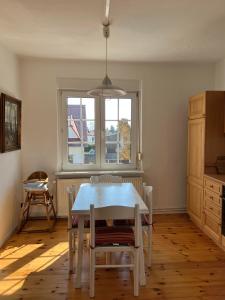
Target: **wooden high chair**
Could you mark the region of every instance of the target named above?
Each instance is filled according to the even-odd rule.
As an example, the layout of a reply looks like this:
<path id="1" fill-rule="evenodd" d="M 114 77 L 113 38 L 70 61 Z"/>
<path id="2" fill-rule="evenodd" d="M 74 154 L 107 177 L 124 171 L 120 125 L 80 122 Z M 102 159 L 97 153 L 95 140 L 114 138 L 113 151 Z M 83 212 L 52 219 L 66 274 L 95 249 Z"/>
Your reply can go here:
<path id="1" fill-rule="evenodd" d="M 29 219 L 30 211 L 31 206 L 35 206 L 40 205 L 44 206 L 46 211 L 46 216 L 48 223 L 48 228 L 43 231 L 51 231 L 53 228 L 56 221 L 56 213 L 53 202 L 53 195 L 49 194 L 48 183 L 48 176 L 46 172 L 40 171 L 36 171 L 29 176 L 24 182 L 24 189 L 26 193 L 26 197 L 24 202 L 22 205 L 20 223 L 18 231 L 20 232 Z M 53 214 L 53 223 L 51 220 L 51 211 Z"/>

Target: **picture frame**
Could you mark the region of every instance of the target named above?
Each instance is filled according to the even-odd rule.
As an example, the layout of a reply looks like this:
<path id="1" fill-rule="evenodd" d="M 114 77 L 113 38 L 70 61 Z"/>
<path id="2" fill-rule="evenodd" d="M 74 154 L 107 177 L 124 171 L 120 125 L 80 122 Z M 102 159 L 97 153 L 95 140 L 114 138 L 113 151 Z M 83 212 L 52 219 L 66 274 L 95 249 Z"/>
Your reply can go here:
<path id="1" fill-rule="evenodd" d="M 10 96 L 3 93 L 1 93 L 0 100 L 0 152 L 2 153 L 16 150 L 21 149 L 21 101 L 15 98 Z"/>

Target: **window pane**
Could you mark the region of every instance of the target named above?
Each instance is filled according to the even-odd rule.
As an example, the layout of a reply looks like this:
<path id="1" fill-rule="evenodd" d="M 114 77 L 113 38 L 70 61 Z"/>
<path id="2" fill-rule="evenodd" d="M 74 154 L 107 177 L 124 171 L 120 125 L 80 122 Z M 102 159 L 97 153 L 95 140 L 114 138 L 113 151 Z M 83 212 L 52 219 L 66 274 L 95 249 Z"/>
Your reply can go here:
<path id="1" fill-rule="evenodd" d="M 68 158 L 68 162 L 72 164 L 96 164 L 96 150 L 95 141 L 96 143 L 95 134 L 95 98 L 71 98 L 67 98 L 67 136 Z"/>
<path id="2" fill-rule="evenodd" d="M 127 120 L 131 120 L 131 99 L 119 99 L 119 118 L 120 120 L 124 119 Z"/>
<path id="3" fill-rule="evenodd" d="M 94 100 L 96 99 L 92 98 L 82 98 L 82 118 L 85 119 L 93 120 L 95 119 L 95 115 Z"/>
<path id="4" fill-rule="evenodd" d="M 105 120 L 117 120 L 118 118 L 118 99 L 105 99 Z"/>
<path id="5" fill-rule="evenodd" d="M 95 122 L 93 121 L 86 121 L 87 125 L 87 143 L 90 144 L 95 144 Z"/>
<path id="6" fill-rule="evenodd" d="M 80 119 L 81 117 L 81 113 L 80 98 L 68 98 L 67 103 L 67 112 L 68 118 L 76 119 Z"/>
<path id="7" fill-rule="evenodd" d="M 105 162 L 108 163 L 117 163 L 117 154 L 118 150 L 117 152 L 118 144 L 116 143 L 109 143 L 111 144 L 106 143 L 105 148 Z"/>
<path id="8" fill-rule="evenodd" d="M 87 164 L 95 164 L 96 162 L 96 154 L 95 145 L 88 144 L 84 144 L 84 163 Z"/>
<path id="9" fill-rule="evenodd" d="M 80 98 L 68 97 L 67 100 L 67 104 L 70 105 L 80 105 L 80 101 L 81 99 Z"/>
<path id="10" fill-rule="evenodd" d="M 119 163 L 123 164 L 127 164 L 131 163 L 131 144 L 120 144 L 119 147 Z"/>
<path id="11" fill-rule="evenodd" d="M 118 127 L 119 133 L 119 139 L 121 144 L 126 144 L 131 143 L 131 122 L 128 121 L 124 119 L 123 119 L 119 121 L 119 127 L 118 125 L 119 129 Z"/>
<path id="12" fill-rule="evenodd" d="M 116 121 L 106 121 L 105 124 L 105 138 L 106 142 L 117 142 L 118 138 L 118 122 Z"/>
<path id="13" fill-rule="evenodd" d="M 71 118 L 69 118 L 68 121 L 68 142 L 80 142 L 81 140 L 81 122 L 73 119 Z"/>
<path id="14" fill-rule="evenodd" d="M 78 144 L 69 144 L 68 147 L 68 161 L 72 164 L 83 164 L 84 162 L 84 150 L 82 144 L 76 143 Z"/>
<path id="15" fill-rule="evenodd" d="M 86 144 L 72 143 L 68 145 L 68 161 L 72 164 L 91 164 L 96 163 L 96 156 L 95 145 Z"/>

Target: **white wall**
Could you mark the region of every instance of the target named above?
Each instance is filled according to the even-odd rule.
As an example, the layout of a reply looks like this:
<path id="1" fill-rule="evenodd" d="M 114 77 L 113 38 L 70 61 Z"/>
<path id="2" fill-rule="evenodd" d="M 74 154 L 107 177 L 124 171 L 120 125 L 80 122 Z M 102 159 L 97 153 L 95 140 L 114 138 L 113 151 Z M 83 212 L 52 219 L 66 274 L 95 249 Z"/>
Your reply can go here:
<path id="1" fill-rule="evenodd" d="M 0 247 L 15 228 L 17 224 L 18 220 L 20 203 L 21 199 L 21 151 L 20 150 L 11 152 L 4 153 L 0 153 Z M 16 97 L 20 97 L 19 88 L 19 82 L 18 61 L 14 54 L 13 54 L 6 49 L 0 46 L 0 92 L 4 92 L 12 96 Z"/>
<path id="2" fill-rule="evenodd" d="M 187 134 L 187 105 L 189 96 L 207 89 L 213 89 L 214 81 L 214 67 L 210 64 L 170 64 L 156 63 L 142 64 L 120 63 L 110 63 L 110 76 L 114 78 L 142 80 L 143 88 L 143 153 L 145 176 L 146 181 L 154 186 L 154 206 L 158 209 L 181 209 L 185 207 L 186 193 L 186 156 Z M 81 62 L 61 60 L 21 59 L 22 96 L 24 101 L 23 155 L 22 160 L 24 178 L 35 169 L 43 169 L 53 175 L 57 167 L 57 78 L 61 77 L 74 78 L 103 78 L 104 66 L 101 62 Z"/>
<path id="3" fill-rule="evenodd" d="M 225 90 L 225 59 L 220 61 L 216 64 L 215 69 L 215 89 L 218 90 Z"/>

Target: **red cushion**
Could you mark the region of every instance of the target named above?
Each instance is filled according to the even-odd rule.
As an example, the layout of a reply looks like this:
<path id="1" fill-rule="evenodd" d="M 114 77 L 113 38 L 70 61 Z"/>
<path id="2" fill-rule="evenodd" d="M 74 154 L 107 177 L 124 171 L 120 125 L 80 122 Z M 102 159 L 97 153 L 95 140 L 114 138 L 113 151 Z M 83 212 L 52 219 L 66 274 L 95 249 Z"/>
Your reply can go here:
<path id="1" fill-rule="evenodd" d="M 117 226 L 134 226 L 134 219 L 128 219 L 130 220 L 126 219 L 128 220 L 114 220 L 114 225 Z M 148 215 L 144 215 L 146 214 L 142 215 L 141 214 L 142 222 L 142 226 L 146 226 L 150 225 L 148 219 Z"/>
<path id="2" fill-rule="evenodd" d="M 78 227 L 79 217 L 76 215 L 77 216 L 73 216 L 72 219 L 72 228 L 76 228 Z M 107 226 L 107 224 L 105 220 L 96 220 L 95 222 L 96 227 L 103 227 Z M 85 220 L 84 223 L 84 227 L 86 228 L 90 228 L 90 222 L 89 220 Z"/>
<path id="3" fill-rule="evenodd" d="M 114 227 L 96 228 L 95 232 L 96 234 L 95 238 L 95 242 L 96 246 L 108 246 L 117 245 L 134 246 L 135 244 L 135 239 L 133 230 L 129 227 L 118 227 L 112 226 Z"/>

